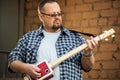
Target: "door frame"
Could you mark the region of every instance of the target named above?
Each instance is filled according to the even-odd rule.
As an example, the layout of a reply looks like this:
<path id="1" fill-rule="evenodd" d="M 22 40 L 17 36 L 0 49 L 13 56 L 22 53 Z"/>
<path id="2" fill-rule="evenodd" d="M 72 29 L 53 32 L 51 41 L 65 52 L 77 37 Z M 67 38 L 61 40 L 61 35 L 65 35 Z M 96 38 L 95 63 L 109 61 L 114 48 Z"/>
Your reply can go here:
<path id="1" fill-rule="evenodd" d="M 18 25 L 18 29 L 19 27 L 18 34 L 18 38 L 19 38 L 23 35 L 24 31 L 24 11 L 25 5 L 24 7 L 25 0 L 19 0 L 19 15 L 18 13 L 19 17 L 18 20 L 19 18 L 18 22 L 19 20 Z"/>

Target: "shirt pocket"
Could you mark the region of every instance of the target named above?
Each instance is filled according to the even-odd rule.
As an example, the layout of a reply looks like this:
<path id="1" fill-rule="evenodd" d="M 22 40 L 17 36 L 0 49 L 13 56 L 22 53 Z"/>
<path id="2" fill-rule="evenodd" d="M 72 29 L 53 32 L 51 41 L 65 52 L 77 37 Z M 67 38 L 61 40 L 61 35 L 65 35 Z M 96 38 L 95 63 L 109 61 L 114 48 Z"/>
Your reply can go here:
<path id="1" fill-rule="evenodd" d="M 29 63 L 35 63 L 36 59 L 36 53 L 37 55 L 36 51 L 36 47 L 34 45 L 30 45 L 26 47 L 26 55 L 25 59 L 26 57 L 26 62 Z"/>

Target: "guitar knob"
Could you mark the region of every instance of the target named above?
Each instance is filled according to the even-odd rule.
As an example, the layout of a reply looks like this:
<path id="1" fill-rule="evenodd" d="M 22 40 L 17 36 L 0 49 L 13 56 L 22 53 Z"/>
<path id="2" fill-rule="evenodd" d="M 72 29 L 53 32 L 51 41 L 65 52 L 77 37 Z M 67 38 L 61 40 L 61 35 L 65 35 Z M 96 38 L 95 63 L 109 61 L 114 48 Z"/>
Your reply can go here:
<path id="1" fill-rule="evenodd" d="M 105 37 L 105 41 L 108 41 L 110 39 L 106 38 Z"/>
<path id="2" fill-rule="evenodd" d="M 110 36 L 113 37 L 115 37 L 115 35 Z"/>

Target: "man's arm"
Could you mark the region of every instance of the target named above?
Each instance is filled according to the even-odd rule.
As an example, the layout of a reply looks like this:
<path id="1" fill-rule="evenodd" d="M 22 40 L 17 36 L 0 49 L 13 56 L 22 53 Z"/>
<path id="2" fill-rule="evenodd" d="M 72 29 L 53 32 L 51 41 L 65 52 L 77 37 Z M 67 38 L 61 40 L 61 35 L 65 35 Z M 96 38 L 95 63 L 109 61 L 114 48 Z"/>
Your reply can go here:
<path id="1" fill-rule="evenodd" d="M 26 73 L 26 66 L 28 66 L 24 63 L 20 61 L 13 61 L 10 65 L 11 70 L 15 72 Z"/>
<path id="2" fill-rule="evenodd" d="M 93 39 L 95 38 L 91 37 L 90 40 L 87 40 L 87 44 L 88 46 L 84 51 L 84 53 L 81 60 L 82 66 L 85 71 L 90 71 L 92 68 L 95 62 L 95 59 L 92 51 L 97 45 L 98 43 L 99 42 Z"/>
<path id="3" fill-rule="evenodd" d="M 41 77 L 40 72 L 39 74 L 40 70 L 36 65 L 31 64 L 27 64 L 20 61 L 13 61 L 10 65 L 11 70 L 15 72 L 26 74 L 30 75 L 33 79 L 37 79 Z"/>
<path id="4" fill-rule="evenodd" d="M 90 71 L 92 68 L 95 62 L 95 59 L 93 54 L 89 56 L 89 53 L 88 56 L 85 56 L 83 55 L 81 60 L 82 66 L 85 71 Z"/>

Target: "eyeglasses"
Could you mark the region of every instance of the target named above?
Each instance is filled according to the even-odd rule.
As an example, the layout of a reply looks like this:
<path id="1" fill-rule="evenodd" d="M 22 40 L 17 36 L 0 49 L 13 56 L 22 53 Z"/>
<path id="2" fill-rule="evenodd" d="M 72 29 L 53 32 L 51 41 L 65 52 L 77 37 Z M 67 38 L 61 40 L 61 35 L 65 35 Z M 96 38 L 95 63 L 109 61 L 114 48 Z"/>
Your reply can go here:
<path id="1" fill-rule="evenodd" d="M 59 16 L 59 17 L 63 15 L 63 12 L 62 12 L 55 14 L 49 14 L 42 12 L 40 13 L 51 17 L 55 17 Z"/>

